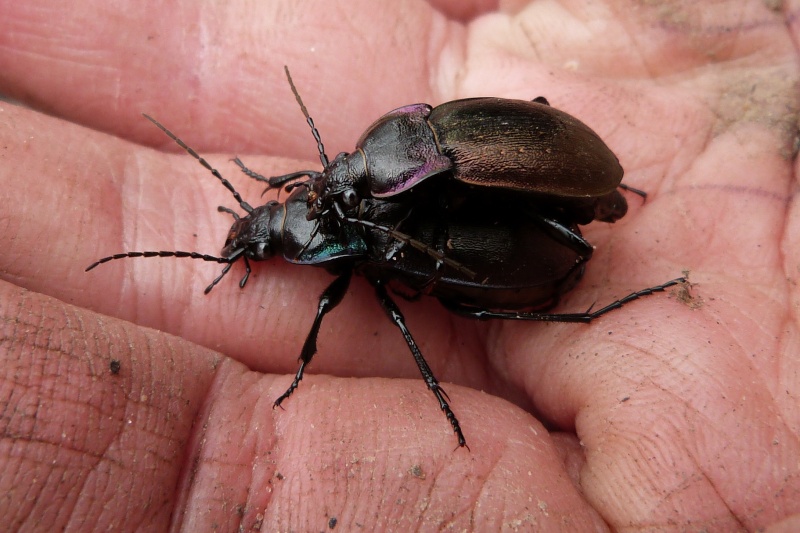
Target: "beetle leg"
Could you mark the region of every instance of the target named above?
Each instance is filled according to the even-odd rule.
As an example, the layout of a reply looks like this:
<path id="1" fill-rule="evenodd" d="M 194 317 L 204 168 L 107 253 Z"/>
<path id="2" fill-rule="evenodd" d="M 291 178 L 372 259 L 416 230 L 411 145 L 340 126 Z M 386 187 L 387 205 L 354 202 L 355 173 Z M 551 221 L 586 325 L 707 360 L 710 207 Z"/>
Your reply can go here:
<path id="1" fill-rule="evenodd" d="M 641 189 L 635 188 L 623 183 L 618 184 L 618 188 L 623 190 L 637 195 L 641 197 L 643 202 L 647 200 L 647 193 Z"/>
<path id="2" fill-rule="evenodd" d="M 299 171 L 287 174 L 268 178 L 250 169 L 237 157 L 232 160 L 241 170 L 244 174 L 253 179 L 260 182 L 267 183 L 268 187 L 262 193 L 262 195 L 271 189 L 279 188 L 287 183 L 295 181 L 303 177 L 308 177 L 308 181 L 313 181 L 321 176 L 321 172 L 311 171 Z M 289 188 L 286 192 L 290 192 Z"/>
<path id="3" fill-rule="evenodd" d="M 636 291 L 595 311 L 588 310 L 583 313 L 555 313 L 495 311 L 487 309 L 469 306 L 450 301 L 440 300 L 447 309 L 453 312 L 476 319 L 504 319 L 555 322 L 589 323 L 593 320 L 630 302 L 657 292 L 664 292 L 667 288 L 687 282 L 686 278 L 680 277 L 662 284 Z"/>
<path id="4" fill-rule="evenodd" d="M 545 226 L 551 236 L 574 251 L 581 256 L 583 262 L 588 261 L 591 257 L 595 248 L 579 234 L 580 233 L 567 226 L 555 219 L 538 215 L 534 215 L 537 220 Z"/>
<path id="5" fill-rule="evenodd" d="M 438 401 L 441 409 L 450 423 L 457 437 L 459 446 L 468 448 L 458 421 L 447 401 L 449 398 L 437 380 L 418 347 L 406 325 L 404 317 L 394 301 L 390 297 L 383 283 L 376 281 L 372 281 L 378 300 L 390 319 L 400 330 L 411 352 L 427 386 L 433 393 Z"/>
<path id="6" fill-rule="evenodd" d="M 305 368 L 311 361 L 317 350 L 316 343 L 323 317 L 341 302 L 348 288 L 352 275 L 352 271 L 348 270 L 340 275 L 327 287 L 320 297 L 316 317 L 304 343 L 299 359 L 300 361 L 300 366 L 292 383 L 288 389 L 274 402 L 273 407 L 279 407 L 283 401 L 291 395 L 298 386 L 304 375 Z"/>
<path id="7" fill-rule="evenodd" d="M 257 181 L 269 183 L 269 179 L 251 170 L 247 167 L 244 164 L 237 156 L 232 161 L 238 166 L 239 166 L 243 173 L 249 177 Z"/>
<path id="8" fill-rule="evenodd" d="M 320 178 L 321 173 L 314 171 L 299 171 L 284 175 L 271 177 L 267 179 L 269 186 L 268 188 L 278 188 L 286 183 L 294 181 L 306 175 L 309 179 L 302 183 L 309 183 Z M 290 188 L 287 188 L 287 192 L 291 192 L 291 188 L 296 187 L 297 183 L 292 183 Z"/>

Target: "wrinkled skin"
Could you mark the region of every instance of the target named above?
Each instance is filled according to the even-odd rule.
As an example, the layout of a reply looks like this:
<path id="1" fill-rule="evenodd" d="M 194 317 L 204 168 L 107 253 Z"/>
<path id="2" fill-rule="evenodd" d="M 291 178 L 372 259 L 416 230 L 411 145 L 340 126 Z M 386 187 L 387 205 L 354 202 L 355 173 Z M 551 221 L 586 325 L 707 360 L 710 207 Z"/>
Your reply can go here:
<path id="1" fill-rule="evenodd" d="M 107 2 L 4 2 L 0 14 L 0 92 L 29 106 L 0 105 L 0 307 L 4 332 L 0 338 L 0 514 L 13 530 L 168 530 L 323 530 L 334 516 L 339 530 L 531 529 L 554 530 L 791 530 L 800 528 L 800 330 L 797 317 L 800 221 L 795 210 L 800 1 L 662 2 L 506 2 L 503 7 L 440 0 L 436 3 L 394 2 L 361 10 L 368 2 L 179 3 L 108 7 Z M 472 452 L 459 448 L 395 328 L 384 318 L 367 284 L 356 278 L 342 305 L 323 324 L 318 357 L 285 410 L 271 410 L 272 401 L 287 387 L 321 290 L 331 278 L 322 270 L 276 262 L 257 265 L 245 290 L 238 289 L 241 265 L 207 297 L 201 293 L 220 265 L 173 259 L 124 260 L 85 274 L 83 268 L 101 256 L 125 250 L 178 249 L 216 253 L 231 221 L 214 207 L 234 203 L 217 181 L 177 147 L 139 114 L 149 112 L 207 157 L 254 204 L 261 190 L 228 161 L 235 155 L 266 176 L 314 166 L 314 143 L 282 75 L 287 63 L 330 153 L 351 149 L 362 130 L 381 114 L 400 105 L 482 95 L 529 99 L 541 95 L 594 128 L 621 159 L 627 183 L 651 193 L 644 206 L 632 196 L 630 213 L 616 224 L 593 224 L 584 233 L 598 248 L 583 280 L 558 308 L 576 312 L 691 270 L 694 302 L 657 294 L 588 325 L 474 322 L 450 315 L 432 300 L 401 304 L 415 337 L 450 396 Z M 122 364 L 116 376 L 108 369 L 113 358 Z"/>

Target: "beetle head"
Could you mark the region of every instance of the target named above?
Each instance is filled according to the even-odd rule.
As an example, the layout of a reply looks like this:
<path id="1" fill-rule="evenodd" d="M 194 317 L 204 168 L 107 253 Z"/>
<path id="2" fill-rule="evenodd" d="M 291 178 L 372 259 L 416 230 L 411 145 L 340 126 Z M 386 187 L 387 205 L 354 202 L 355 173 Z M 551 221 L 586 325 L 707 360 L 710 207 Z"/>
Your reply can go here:
<path id="1" fill-rule="evenodd" d="M 273 218 L 274 212 L 281 204 L 275 201 L 271 201 L 266 204 L 255 208 L 246 217 L 239 217 L 235 216 L 235 220 L 229 231 L 225 244 L 221 252 L 222 256 L 234 261 L 241 257 L 257 261 L 270 259 L 275 253 L 270 232 L 270 226 Z"/>
<path id="2" fill-rule="evenodd" d="M 330 209 L 334 201 L 345 212 L 349 212 L 360 204 L 361 196 L 357 191 L 358 187 L 366 183 L 367 172 L 363 153 L 360 149 L 350 154 L 341 152 L 324 170 L 322 177 L 314 182 L 308 196 L 308 220 L 313 220 L 319 218 Z"/>

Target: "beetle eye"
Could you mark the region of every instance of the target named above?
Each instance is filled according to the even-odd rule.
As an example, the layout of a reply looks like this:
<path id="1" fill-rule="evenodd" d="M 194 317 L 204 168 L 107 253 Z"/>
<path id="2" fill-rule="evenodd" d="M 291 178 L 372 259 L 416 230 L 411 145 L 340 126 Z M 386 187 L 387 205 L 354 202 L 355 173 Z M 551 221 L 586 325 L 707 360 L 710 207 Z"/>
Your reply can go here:
<path id="1" fill-rule="evenodd" d="M 344 205 L 348 208 L 353 208 L 359 203 L 359 199 L 354 189 L 348 189 L 342 192 L 342 201 Z"/>

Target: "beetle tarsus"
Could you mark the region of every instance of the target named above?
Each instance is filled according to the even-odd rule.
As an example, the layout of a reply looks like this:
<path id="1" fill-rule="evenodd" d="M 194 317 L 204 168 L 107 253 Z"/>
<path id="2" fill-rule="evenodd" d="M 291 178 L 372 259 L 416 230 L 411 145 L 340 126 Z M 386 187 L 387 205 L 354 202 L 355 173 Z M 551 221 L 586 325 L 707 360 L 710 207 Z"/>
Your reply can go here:
<path id="1" fill-rule="evenodd" d="M 232 161 L 238 166 L 244 174 L 253 179 L 260 182 L 269 183 L 269 178 L 265 177 L 262 175 L 250 169 L 243 163 L 239 157 L 235 157 Z"/>
<path id="2" fill-rule="evenodd" d="M 630 192 L 639 196 L 646 202 L 647 197 L 647 193 L 641 189 L 635 188 L 621 182 L 617 187 L 625 191 Z"/>
<path id="3" fill-rule="evenodd" d="M 282 395 L 277 398 L 273 404 L 273 409 L 277 407 L 283 408 L 281 404 L 285 400 L 295 391 L 299 385 L 299 383 L 302 379 L 304 374 L 306 362 L 302 360 L 299 368 L 291 385 Z"/>

